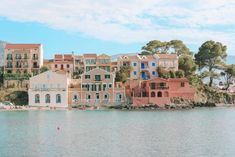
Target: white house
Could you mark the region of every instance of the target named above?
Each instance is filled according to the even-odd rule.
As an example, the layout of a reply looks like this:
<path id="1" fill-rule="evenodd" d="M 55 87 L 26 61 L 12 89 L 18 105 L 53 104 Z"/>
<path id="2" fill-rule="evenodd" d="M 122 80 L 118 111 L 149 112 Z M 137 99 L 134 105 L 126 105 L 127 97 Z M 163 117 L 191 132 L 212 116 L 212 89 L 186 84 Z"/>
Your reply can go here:
<path id="1" fill-rule="evenodd" d="M 29 98 L 29 106 L 42 106 L 47 107 L 45 106 L 52 107 L 68 107 L 68 88 L 69 80 L 66 74 L 62 74 L 50 71 L 48 71 L 35 76 L 30 78 L 29 83 L 29 88 L 28 92 Z"/>

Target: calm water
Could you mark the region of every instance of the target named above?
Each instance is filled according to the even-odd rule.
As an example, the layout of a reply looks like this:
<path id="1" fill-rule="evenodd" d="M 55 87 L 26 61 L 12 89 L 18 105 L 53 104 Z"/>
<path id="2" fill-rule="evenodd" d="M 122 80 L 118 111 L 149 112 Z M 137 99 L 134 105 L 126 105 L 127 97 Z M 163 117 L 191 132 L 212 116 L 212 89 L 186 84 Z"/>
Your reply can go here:
<path id="1" fill-rule="evenodd" d="M 39 156 L 52 157 L 91 157 L 95 156 L 108 157 L 127 157 L 170 156 L 186 157 L 208 156 L 235 156 L 235 108 L 219 108 L 209 109 L 205 108 L 186 111 L 170 111 L 148 112 L 133 112 L 111 111 L 35 111 L 13 112 L 0 112 L 0 157 L 35 157 Z M 60 128 L 59 132 L 57 129 L 58 125 Z"/>

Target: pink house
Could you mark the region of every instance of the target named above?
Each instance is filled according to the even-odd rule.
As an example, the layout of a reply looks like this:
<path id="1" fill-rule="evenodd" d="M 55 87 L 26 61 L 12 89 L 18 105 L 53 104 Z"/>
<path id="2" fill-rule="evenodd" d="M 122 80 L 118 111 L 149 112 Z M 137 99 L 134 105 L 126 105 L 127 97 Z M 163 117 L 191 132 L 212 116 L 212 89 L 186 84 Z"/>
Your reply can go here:
<path id="1" fill-rule="evenodd" d="M 120 104 L 124 103 L 125 99 L 125 87 L 119 82 L 115 82 L 115 74 L 99 68 L 96 68 L 84 73 L 81 75 L 81 79 L 75 79 L 70 81 L 69 90 L 69 105 L 85 105 L 83 104 L 90 105 L 113 105 Z"/>
<path id="2" fill-rule="evenodd" d="M 147 80 L 132 80 L 126 83 L 126 95 L 130 97 L 132 102 L 134 106 L 137 106 L 149 104 L 156 104 L 160 106 L 171 103 L 171 98 L 178 97 L 180 97 L 186 99 L 193 100 L 195 91 L 190 87 L 189 82 L 188 80 L 184 78 L 166 79 L 158 78 L 153 78 L 155 79 Z"/>

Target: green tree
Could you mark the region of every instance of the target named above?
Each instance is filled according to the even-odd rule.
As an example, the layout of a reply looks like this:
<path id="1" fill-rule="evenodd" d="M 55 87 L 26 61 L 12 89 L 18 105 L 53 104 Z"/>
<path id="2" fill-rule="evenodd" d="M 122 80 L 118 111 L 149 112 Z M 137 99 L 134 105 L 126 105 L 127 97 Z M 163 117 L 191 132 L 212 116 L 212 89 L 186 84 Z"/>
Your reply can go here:
<path id="1" fill-rule="evenodd" d="M 77 68 L 79 69 L 75 69 L 75 71 L 73 73 L 73 78 L 75 79 L 79 79 L 81 76 L 82 73 L 83 75 L 84 69 L 82 68 Z"/>
<path id="2" fill-rule="evenodd" d="M 49 70 L 50 69 L 46 66 L 42 66 L 40 69 L 40 73 L 43 73 Z"/>
<path id="3" fill-rule="evenodd" d="M 226 46 L 219 42 L 211 41 L 212 40 L 204 42 L 199 49 L 199 51 L 196 55 L 195 53 L 195 61 L 199 68 L 199 70 L 203 70 L 202 78 L 203 77 L 209 77 L 209 86 L 212 86 L 213 80 L 217 78 L 219 74 L 216 71 L 216 70 L 221 68 L 224 64 L 227 54 L 226 52 L 227 48 Z"/>
<path id="4" fill-rule="evenodd" d="M 221 75 L 224 76 L 226 83 L 226 88 L 225 89 L 227 90 L 229 88 L 233 78 L 235 77 L 235 64 L 231 64 L 233 65 L 228 65 L 224 68 L 224 72 L 221 72 Z"/>
<path id="5" fill-rule="evenodd" d="M 131 68 L 130 66 L 124 66 L 120 67 L 120 70 L 116 72 L 116 74 L 115 81 L 118 82 L 123 82 L 123 83 L 127 81 L 127 80 L 130 76 Z"/>
<path id="6" fill-rule="evenodd" d="M 179 69 L 184 71 L 184 75 L 187 77 L 195 73 L 195 72 L 197 68 L 197 66 L 194 61 L 192 57 L 193 56 L 187 55 L 181 55 L 179 58 Z"/>
<path id="7" fill-rule="evenodd" d="M 175 72 L 176 78 L 181 78 L 185 77 L 184 71 L 183 70 L 179 70 Z"/>
<path id="8" fill-rule="evenodd" d="M 157 40 L 153 40 L 149 42 L 144 46 L 143 45 L 142 50 L 141 54 L 144 55 L 159 53 L 171 53 L 169 52 L 176 53 L 178 55 L 185 54 L 189 54 L 191 53 L 189 49 L 181 40 L 172 40 L 168 42 L 164 42 Z"/>

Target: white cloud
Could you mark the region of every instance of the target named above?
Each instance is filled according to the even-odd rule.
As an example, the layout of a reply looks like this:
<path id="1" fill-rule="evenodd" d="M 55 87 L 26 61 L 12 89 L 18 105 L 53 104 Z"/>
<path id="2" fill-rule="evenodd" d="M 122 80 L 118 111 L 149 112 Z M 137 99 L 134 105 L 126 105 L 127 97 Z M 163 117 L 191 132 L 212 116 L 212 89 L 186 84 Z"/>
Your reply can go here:
<path id="1" fill-rule="evenodd" d="M 204 41 L 210 39 L 220 41 L 228 45 L 230 53 L 235 53 L 235 29 L 233 28 L 235 25 L 235 4 L 234 0 L 199 0 L 195 1 L 183 0 L 119 0 L 101 0 L 97 1 L 91 0 L 49 0 L 21 0 L 20 2 L 17 0 L 0 0 L 0 16 L 6 17 L 12 20 L 26 22 L 38 22 L 49 26 L 55 28 L 73 32 L 80 32 L 86 35 L 99 39 L 125 43 L 142 42 L 146 42 L 153 39 L 165 40 L 180 39 L 189 44 L 200 46 L 199 45 Z"/>

